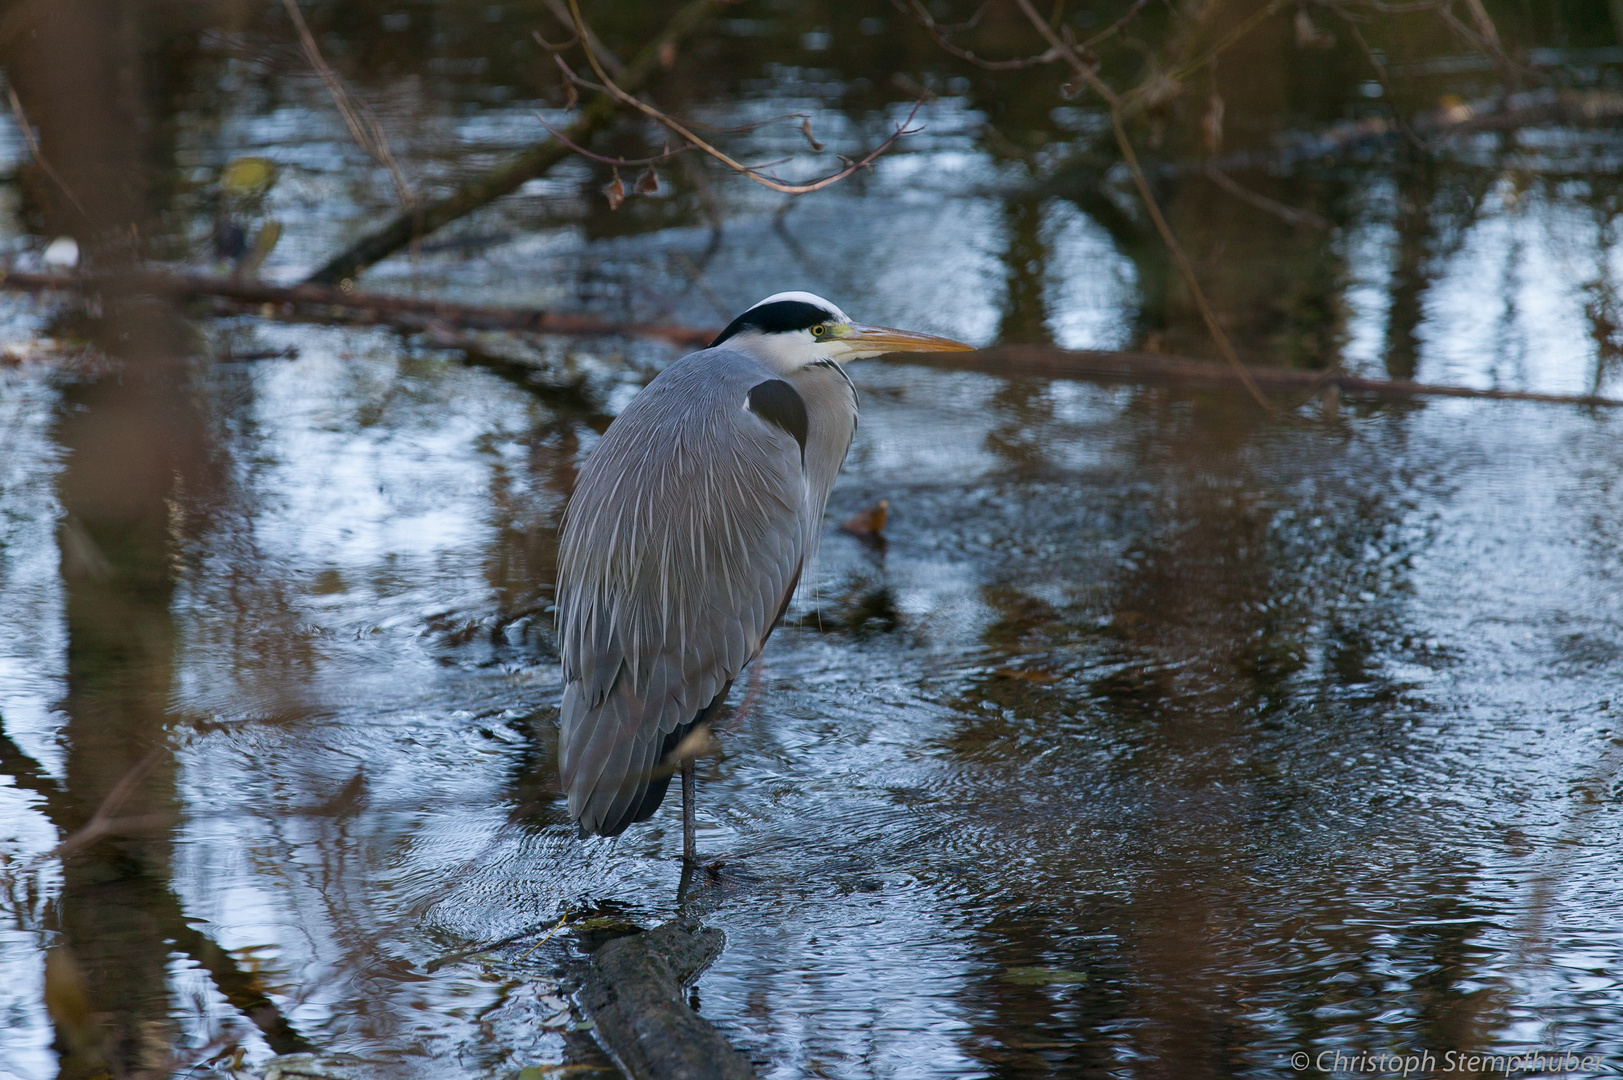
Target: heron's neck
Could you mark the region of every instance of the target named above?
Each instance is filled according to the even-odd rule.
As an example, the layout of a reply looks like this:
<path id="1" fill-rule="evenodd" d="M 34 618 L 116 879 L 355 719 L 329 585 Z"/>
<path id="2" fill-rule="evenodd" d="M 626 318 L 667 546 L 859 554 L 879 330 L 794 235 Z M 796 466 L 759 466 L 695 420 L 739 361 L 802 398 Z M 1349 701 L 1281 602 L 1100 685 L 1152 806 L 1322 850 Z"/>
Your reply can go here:
<path id="1" fill-rule="evenodd" d="M 807 364 L 808 342 L 790 338 L 777 334 L 748 333 L 736 336 L 725 342 L 723 347 L 748 355 L 779 377 L 790 379 L 811 367 L 821 367 L 826 361 L 818 360 L 812 365 Z"/>
<path id="2" fill-rule="evenodd" d="M 857 423 L 858 405 L 856 390 L 844 371 L 834 361 L 823 361 L 785 374 L 784 378 L 797 390 L 806 406 L 809 425 L 805 459 L 807 477 L 815 515 L 819 518 L 854 435 Z"/>

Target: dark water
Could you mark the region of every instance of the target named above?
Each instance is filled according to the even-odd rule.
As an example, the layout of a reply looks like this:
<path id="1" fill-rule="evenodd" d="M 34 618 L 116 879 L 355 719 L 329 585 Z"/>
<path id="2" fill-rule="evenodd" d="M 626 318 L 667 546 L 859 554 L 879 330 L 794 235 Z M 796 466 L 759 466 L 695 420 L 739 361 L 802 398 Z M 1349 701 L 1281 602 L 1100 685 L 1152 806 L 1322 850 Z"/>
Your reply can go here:
<path id="1" fill-rule="evenodd" d="M 700 849 L 724 861 L 696 898 L 729 947 L 696 987 L 700 1009 L 774 1077 L 1288 1076 L 1293 1053 L 1472 1052 L 1572 1051 L 1623 1069 L 1617 693 L 1623 670 L 1623 414 L 1528 402 L 1306 403 L 1272 420 L 1237 397 L 935 371 L 873 360 L 853 366 L 864 418 L 829 519 L 891 500 L 883 550 L 828 529 L 819 562 L 700 769 Z M 403 1077 L 508 1077 L 529 1066 L 589 1064 L 554 973 L 575 939 L 538 940 L 565 913 L 656 923 L 675 911 L 680 833 L 676 801 L 618 841 L 577 841 L 553 785 L 557 676 L 548 607 L 558 521 L 578 464 L 609 419 L 673 351 L 638 341 L 488 342 L 490 353 L 563 366 L 583 390 L 392 333 L 141 312 L 112 315 L 126 360 L 85 358 L 82 323 L 15 296 L 0 302 L 0 724 L 0 1077 L 92 1076 L 108 1061 L 129 1075 L 246 1076 L 276 1052 L 350 1053 Z M 365 285 L 712 326 L 775 289 L 811 288 L 865 319 L 965 337 L 1210 354 L 1198 318 L 1134 205 L 1094 102 L 1062 98 L 1053 68 L 989 75 L 949 59 L 890 6 L 746 6 L 672 71 L 662 103 L 722 128 L 794 112 L 841 153 L 868 148 L 912 107 L 905 86 L 930 86 L 924 125 L 868 175 L 795 203 L 712 171 L 671 167 L 663 194 L 607 211 L 598 167 L 572 163 L 367 275 Z M 1429 159 L 1397 139 L 1234 174 L 1257 192 L 1329 218 L 1330 229 L 1294 227 L 1173 166 L 1196 159 L 1212 78 L 1227 103 L 1225 149 L 1263 151 L 1388 106 L 1340 20 L 1312 9 L 1334 48 L 1306 49 L 1282 16 L 1233 49 L 1165 114 L 1134 125 L 1171 217 L 1242 352 L 1270 362 L 1483 386 L 1620 396 L 1616 127 L 1540 125 L 1449 140 Z M 111 54 L 135 73 L 152 255 L 205 268 L 216 219 L 284 228 L 263 274 L 291 281 L 394 207 L 389 175 L 357 150 L 276 7 L 119 7 Z M 432 192 L 538 137 L 533 111 L 562 103 L 530 32 L 567 36 L 539 4 L 361 4 L 308 9 L 324 50 L 381 118 L 410 184 Z M 1488 5 L 1527 80 L 1594 93 L 1618 86 L 1623 60 L 1604 4 Z M 1368 26 L 1406 111 L 1489 95 L 1503 73 L 1431 25 Z M 26 266 L 62 225 L 13 123 L 0 243 Z M 729 138 L 740 151 L 815 175 L 797 120 Z M 994 6 L 964 39 L 1000 57 L 1040 50 L 1015 16 Z M 627 5 L 593 16 L 627 53 L 662 13 Z M 1163 59 L 1200 35 L 1157 7 L 1138 30 Z M 275 163 L 269 186 L 221 187 L 222 169 L 250 155 Z M 1143 56 L 1123 47 L 1104 71 L 1127 86 Z M 642 154 L 653 136 L 627 127 L 602 146 Z M 1080 37 L 1126 8 L 1065 14 Z M 295 359 L 199 360 L 289 348 Z M 432 960 L 520 936 L 429 971 Z"/>

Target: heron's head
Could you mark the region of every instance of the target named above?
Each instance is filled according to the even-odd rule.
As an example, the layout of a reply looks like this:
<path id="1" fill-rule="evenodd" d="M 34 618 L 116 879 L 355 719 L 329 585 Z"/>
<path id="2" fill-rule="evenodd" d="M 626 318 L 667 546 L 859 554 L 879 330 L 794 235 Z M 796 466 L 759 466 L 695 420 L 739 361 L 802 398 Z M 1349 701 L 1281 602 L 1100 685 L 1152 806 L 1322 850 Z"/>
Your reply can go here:
<path id="1" fill-rule="evenodd" d="M 921 351 L 970 351 L 975 347 L 934 335 L 855 323 L 833 303 L 806 292 L 783 292 L 767 297 L 737 317 L 709 346 L 724 345 L 753 357 L 777 372 L 789 373 L 819 362 L 842 362 L 894 352 Z"/>

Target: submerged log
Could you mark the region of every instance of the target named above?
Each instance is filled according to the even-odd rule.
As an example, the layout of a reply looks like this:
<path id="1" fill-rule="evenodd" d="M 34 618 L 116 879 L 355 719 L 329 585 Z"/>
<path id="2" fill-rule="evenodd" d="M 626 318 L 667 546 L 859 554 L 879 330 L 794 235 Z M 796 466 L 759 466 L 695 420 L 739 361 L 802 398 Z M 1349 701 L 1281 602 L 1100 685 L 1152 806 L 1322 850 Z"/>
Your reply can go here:
<path id="1" fill-rule="evenodd" d="M 683 990 L 723 951 L 724 932 L 680 917 L 644 933 L 616 938 L 596 950 L 578 999 L 594 1024 L 600 1042 L 633 1080 L 750 1080 L 757 1075 L 750 1063 L 683 999 Z"/>

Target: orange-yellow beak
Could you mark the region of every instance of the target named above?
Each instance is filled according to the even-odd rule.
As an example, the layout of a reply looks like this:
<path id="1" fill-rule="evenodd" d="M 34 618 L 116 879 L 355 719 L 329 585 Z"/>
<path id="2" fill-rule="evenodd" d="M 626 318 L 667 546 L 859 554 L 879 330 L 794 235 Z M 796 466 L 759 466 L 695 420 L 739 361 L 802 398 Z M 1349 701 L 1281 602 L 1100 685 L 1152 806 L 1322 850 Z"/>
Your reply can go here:
<path id="1" fill-rule="evenodd" d="M 850 348 L 850 358 L 875 356 L 893 352 L 942 352 L 973 351 L 975 347 L 952 339 L 917 332 L 853 323 L 843 328 L 838 335 L 841 342 Z"/>

